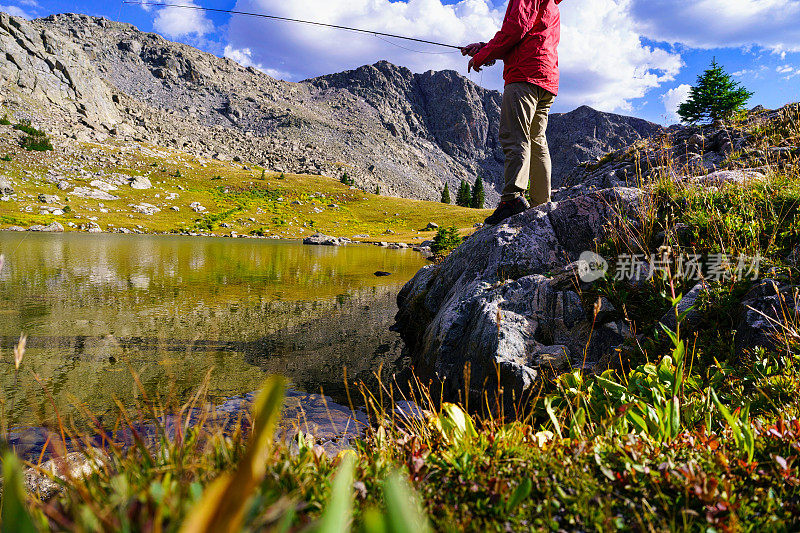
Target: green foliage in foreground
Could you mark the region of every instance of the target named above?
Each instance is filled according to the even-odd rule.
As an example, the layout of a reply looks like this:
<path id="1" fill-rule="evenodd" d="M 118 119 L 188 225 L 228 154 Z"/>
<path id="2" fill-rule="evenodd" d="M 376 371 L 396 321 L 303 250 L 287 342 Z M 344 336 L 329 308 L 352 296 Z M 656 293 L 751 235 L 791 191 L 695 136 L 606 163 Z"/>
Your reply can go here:
<path id="1" fill-rule="evenodd" d="M 168 438 L 166 429 L 153 451 L 138 441 L 130 450 L 85 451 L 100 467 L 88 477 L 61 481 L 65 492 L 46 503 L 30 495 L 28 507 L 38 530 L 113 531 L 174 531 L 252 531 L 276 528 L 285 531 L 426 531 L 427 524 L 440 531 L 575 530 L 727 530 L 772 528 L 777 531 L 796 530 L 800 523 L 800 425 L 797 396 L 761 416 L 751 417 L 741 395 L 698 388 L 679 353 L 686 346 L 675 336 L 673 357 L 635 369 L 627 383 L 611 375 L 589 376 L 576 371 L 560 378 L 556 392 L 539 398 L 542 414 L 518 421 L 472 418 L 455 404 L 429 405 L 424 417 L 404 421 L 389 411 L 371 411 L 376 422 L 352 448 L 332 458 L 301 433 L 293 447 L 271 441 L 282 381 L 271 379 L 257 401 L 250 427 L 225 435 L 185 425 L 177 438 Z M 12 460 L 5 459 L 7 485 L 3 510 L 20 517 L 19 494 L 11 485 L 20 475 Z M 800 387 L 796 353 L 784 364 L 782 378 Z"/>

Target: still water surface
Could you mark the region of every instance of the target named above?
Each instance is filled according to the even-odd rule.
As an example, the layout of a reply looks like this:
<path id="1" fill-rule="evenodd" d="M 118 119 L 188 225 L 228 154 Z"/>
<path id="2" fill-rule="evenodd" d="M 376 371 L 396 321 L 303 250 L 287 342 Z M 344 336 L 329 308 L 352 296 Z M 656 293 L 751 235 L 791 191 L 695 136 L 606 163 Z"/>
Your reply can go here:
<path id="1" fill-rule="evenodd" d="M 388 331 L 395 312 L 395 297 L 400 288 L 426 261 L 411 250 L 389 250 L 372 246 L 314 247 L 291 242 L 155 236 L 0 233 L 0 252 L 6 259 L 0 278 L 0 395 L 5 423 L 12 427 L 50 425 L 55 413 L 33 375 L 38 375 L 51 393 L 62 416 L 78 415 L 85 408 L 100 414 L 113 410 L 114 398 L 131 405 L 139 395 L 131 374 L 137 373 L 147 393 L 186 398 L 195 391 L 212 368 L 211 396 L 221 399 L 256 390 L 268 374 L 279 373 L 291 378 L 294 389 L 318 394 L 321 389 L 338 401 L 344 401 L 343 366 L 351 377 L 366 379 L 382 364 L 392 366 L 402 346 L 397 335 Z M 14 371 L 12 349 L 21 333 L 28 335 L 27 350 L 18 375 Z M 391 272 L 392 276 L 376 277 L 375 271 Z"/>

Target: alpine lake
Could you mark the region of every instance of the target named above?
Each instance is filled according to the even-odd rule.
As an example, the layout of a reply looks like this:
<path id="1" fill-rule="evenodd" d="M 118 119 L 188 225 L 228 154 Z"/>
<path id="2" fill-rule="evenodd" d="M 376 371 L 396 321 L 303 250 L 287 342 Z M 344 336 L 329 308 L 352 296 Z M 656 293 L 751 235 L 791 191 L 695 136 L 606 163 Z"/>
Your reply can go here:
<path id="1" fill-rule="evenodd" d="M 349 382 L 377 383 L 375 372 L 391 373 L 399 361 L 403 341 L 389 329 L 395 319 L 397 291 L 427 262 L 418 252 L 355 244 L 339 247 L 307 246 L 294 241 L 138 235 L 0 233 L 0 252 L 5 260 L 0 275 L 0 394 L 4 433 L 12 438 L 34 428 L 54 428 L 57 418 L 74 423 L 90 416 L 113 415 L 121 405 L 131 409 L 143 400 L 186 401 L 207 383 L 209 403 L 219 405 L 255 392 L 269 375 L 280 374 L 291 380 L 289 396 L 305 419 L 323 399 L 316 411 L 329 413 L 331 400 L 342 413 L 348 404 L 344 368 Z M 19 369 L 15 368 L 13 351 L 23 333 L 28 341 Z"/>

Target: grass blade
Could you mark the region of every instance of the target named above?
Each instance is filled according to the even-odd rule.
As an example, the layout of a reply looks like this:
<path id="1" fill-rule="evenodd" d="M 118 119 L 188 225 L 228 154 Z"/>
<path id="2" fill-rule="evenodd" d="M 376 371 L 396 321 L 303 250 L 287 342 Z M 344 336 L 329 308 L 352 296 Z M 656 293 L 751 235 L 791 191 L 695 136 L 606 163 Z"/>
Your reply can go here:
<path id="1" fill-rule="evenodd" d="M 200 501 L 194 508 L 181 530 L 184 533 L 212 533 L 225 532 L 234 533 L 240 530 L 247 503 L 266 471 L 265 456 L 273 442 L 275 427 L 280 415 L 286 383 L 282 377 L 274 376 L 268 380 L 255 402 L 254 407 L 252 432 L 246 453 L 235 472 L 221 476 L 210 485 Z"/>
<path id="2" fill-rule="evenodd" d="M 355 467 L 355 454 L 351 452 L 346 452 L 343 457 L 341 465 L 333 483 L 331 497 L 317 530 L 318 533 L 346 533 L 349 529 L 352 518 L 353 496 L 353 478 Z"/>
<path id="3" fill-rule="evenodd" d="M 6 452 L 3 457 L 3 487 L 2 510 L 0 517 L 0 530 L 19 533 L 34 533 L 38 531 L 26 506 L 26 498 L 20 461 L 12 452 Z"/>
<path id="4" fill-rule="evenodd" d="M 431 531 L 427 518 L 424 514 L 413 490 L 399 473 L 393 473 L 386 480 L 384 486 L 384 492 L 386 503 L 387 529 L 389 533 L 427 533 Z"/>

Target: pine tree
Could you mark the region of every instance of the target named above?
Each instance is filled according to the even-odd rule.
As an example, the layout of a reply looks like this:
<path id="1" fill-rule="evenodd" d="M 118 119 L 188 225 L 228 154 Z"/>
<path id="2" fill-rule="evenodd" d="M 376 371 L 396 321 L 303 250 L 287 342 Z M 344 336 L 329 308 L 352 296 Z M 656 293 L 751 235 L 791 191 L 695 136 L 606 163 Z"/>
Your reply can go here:
<path id="1" fill-rule="evenodd" d="M 375 195 L 381 195 L 381 192 L 380 185 L 376 185 L 376 188 Z"/>
<path id="2" fill-rule="evenodd" d="M 730 117 L 736 112 L 742 109 L 753 94 L 731 78 L 724 69 L 713 59 L 710 67 L 697 80 L 697 85 L 691 88 L 688 100 L 680 105 L 678 113 L 684 123 L 695 124 L 706 121 L 711 122 Z"/>
<path id="3" fill-rule="evenodd" d="M 445 183 L 444 189 L 443 189 L 441 197 L 441 203 L 450 204 L 451 202 L 450 193 L 449 188 L 447 183 Z"/>
<path id="4" fill-rule="evenodd" d="M 462 180 L 456 199 L 456 205 L 463 207 L 469 207 L 471 203 L 471 191 L 470 186 L 467 182 Z"/>
<path id="5" fill-rule="evenodd" d="M 471 202 L 470 207 L 477 209 L 483 209 L 485 201 L 485 192 L 482 178 L 478 177 L 472 189 L 471 196 Z"/>

